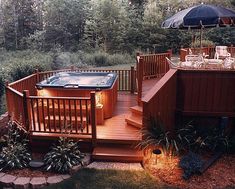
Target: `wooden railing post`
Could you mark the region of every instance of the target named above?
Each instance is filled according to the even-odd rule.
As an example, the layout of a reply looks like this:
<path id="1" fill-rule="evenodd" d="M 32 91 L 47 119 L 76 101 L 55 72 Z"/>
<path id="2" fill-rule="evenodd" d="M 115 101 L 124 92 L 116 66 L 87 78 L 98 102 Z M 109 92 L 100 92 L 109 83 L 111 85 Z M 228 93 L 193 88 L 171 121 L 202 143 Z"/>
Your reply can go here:
<path id="1" fill-rule="evenodd" d="M 169 59 L 171 59 L 172 55 L 172 49 L 168 49 L 167 52 L 168 54 L 169 52 Z"/>
<path id="2" fill-rule="evenodd" d="M 29 110 L 27 100 L 29 96 L 29 92 L 28 90 L 24 90 L 23 93 L 23 108 L 24 114 L 23 112 L 24 118 L 24 123 L 23 121 L 26 131 L 29 131 Z"/>
<path id="3" fill-rule="evenodd" d="M 39 70 L 37 69 L 35 69 L 36 77 L 36 82 L 39 82 L 40 81 L 39 76 Z"/>
<path id="4" fill-rule="evenodd" d="M 131 74 L 130 72 L 131 76 L 131 79 L 130 77 L 131 81 L 131 94 L 134 94 L 135 90 L 135 78 L 136 80 L 135 75 L 135 71 L 134 66 L 131 66 Z"/>
<path id="5" fill-rule="evenodd" d="M 95 93 L 93 90 L 90 94 L 91 100 L 91 119 L 92 135 L 92 147 L 95 147 L 96 145 L 97 134 L 96 129 L 96 102 Z"/>
<path id="6" fill-rule="evenodd" d="M 138 67 L 139 71 L 138 69 L 138 105 L 141 105 L 142 91 L 143 74 L 143 67 L 144 61 L 143 63 L 143 58 L 140 58 L 139 60 Z"/>
<path id="7" fill-rule="evenodd" d="M 9 98 L 10 100 L 10 98 L 8 90 L 9 85 L 9 81 L 6 81 L 5 84 L 5 90 L 6 100 L 7 106 L 8 116 L 11 117 L 11 113 L 10 110 L 11 110 L 10 107 L 11 109 L 10 102 Z"/>

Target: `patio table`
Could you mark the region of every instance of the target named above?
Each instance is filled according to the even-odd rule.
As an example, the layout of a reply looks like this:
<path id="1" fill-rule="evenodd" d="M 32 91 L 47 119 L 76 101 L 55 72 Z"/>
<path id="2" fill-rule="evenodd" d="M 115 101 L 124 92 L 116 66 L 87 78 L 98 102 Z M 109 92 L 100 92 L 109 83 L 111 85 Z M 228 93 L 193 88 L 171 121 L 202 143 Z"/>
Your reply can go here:
<path id="1" fill-rule="evenodd" d="M 205 57 L 204 62 L 190 61 L 183 62 L 179 62 L 179 68 L 186 69 L 235 69 L 235 63 L 234 61 L 217 59 L 206 59 Z"/>

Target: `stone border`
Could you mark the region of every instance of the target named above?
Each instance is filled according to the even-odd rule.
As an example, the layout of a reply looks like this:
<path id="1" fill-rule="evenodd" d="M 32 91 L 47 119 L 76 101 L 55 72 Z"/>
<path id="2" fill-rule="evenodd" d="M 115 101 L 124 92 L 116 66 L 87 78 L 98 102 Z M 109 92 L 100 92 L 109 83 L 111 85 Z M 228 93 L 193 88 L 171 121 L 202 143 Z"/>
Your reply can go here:
<path id="1" fill-rule="evenodd" d="M 84 165 L 83 166 L 81 165 L 75 166 L 71 169 L 69 174 L 61 175 L 46 177 L 19 177 L 8 174 L 1 172 L 0 173 L 0 186 L 7 188 L 20 189 L 36 189 L 44 187 L 48 185 L 55 184 L 63 181 L 67 179 L 68 179 L 80 169 L 90 164 L 91 160 L 91 155 L 87 153 L 83 160 Z"/>

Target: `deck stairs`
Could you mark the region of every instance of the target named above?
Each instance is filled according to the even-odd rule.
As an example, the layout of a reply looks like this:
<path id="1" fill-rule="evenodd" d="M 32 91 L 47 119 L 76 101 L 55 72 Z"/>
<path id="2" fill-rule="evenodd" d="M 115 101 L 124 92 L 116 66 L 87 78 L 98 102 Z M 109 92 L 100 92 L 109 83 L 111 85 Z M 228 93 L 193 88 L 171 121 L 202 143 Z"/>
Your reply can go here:
<path id="1" fill-rule="evenodd" d="M 143 109 L 142 107 L 137 105 L 138 106 L 134 106 L 130 108 L 131 114 L 125 119 L 127 123 L 128 124 L 130 125 L 138 128 L 141 129 L 143 125 L 142 121 L 142 117 Z"/>
<path id="2" fill-rule="evenodd" d="M 143 158 L 143 155 L 141 151 L 136 147 L 139 141 L 130 141 L 132 140 L 120 141 L 111 140 L 105 143 L 101 141 L 100 141 L 94 149 L 92 155 L 93 160 L 100 161 L 108 161 L 127 162 L 142 162 Z M 140 106 L 132 106 L 134 107 L 130 107 L 130 114 L 126 117 L 125 122 L 126 120 L 126 127 L 134 127 L 140 129 L 142 128 L 142 107 Z"/>
<path id="3" fill-rule="evenodd" d="M 103 161 L 122 162 L 142 162 L 143 156 L 142 152 L 137 149 L 136 150 L 136 146 L 132 144 L 114 144 L 108 143 L 110 144 L 98 144 L 94 149 L 92 155 L 92 159 L 96 161 Z"/>

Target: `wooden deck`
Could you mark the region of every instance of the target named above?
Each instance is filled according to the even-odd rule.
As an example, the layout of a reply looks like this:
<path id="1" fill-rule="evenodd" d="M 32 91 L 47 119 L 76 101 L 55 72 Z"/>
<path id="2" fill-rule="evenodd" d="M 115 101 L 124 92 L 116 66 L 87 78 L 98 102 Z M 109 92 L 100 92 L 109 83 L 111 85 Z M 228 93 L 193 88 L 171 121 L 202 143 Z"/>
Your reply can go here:
<path id="1" fill-rule="evenodd" d="M 113 142 L 111 143 L 133 144 L 138 143 L 141 139 L 141 133 L 139 129 L 129 125 L 125 122 L 125 118 L 130 114 L 130 107 L 135 106 L 137 103 L 137 99 L 136 95 L 132 94 L 129 92 L 118 92 L 118 98 L 116 106 L 113 114 L 113 118 L 105 119 L 104 124 L 105 125 L 97 125 L 97 142 L 100 143 L 108 143 Z M 48 129 L 46 132 L 34 132 L 31 134 L 35 137 L 46 137 L 51 138 L 55 137 L 56 138 L 60 136 L 60 134 L 58 133 L 51 133 Z M 72 131 L 69 135 L 73 138 L 80 138 L 84 140 L 90 140 L 92 136 L 88 135 L 80 135 L 76 134 Z M 41 130 L 43 131 L 43 124 L 41 124 Z M 91 127 L 89 127 L 89 130 L 91 130 Z"/>
<path id="2" fill-rule="evenodd" d="M 118 99 L 115 111 L 113 117 L 105 120 L 104 125 L 97 125 L 97 138 L 98 142 L 104 142 L 104 140 L 106 140 L 110 142 L 110 140 L 115 141 L 124 142 L 122 143 L 129 142 L 136 142 L 141 140 L 141 134 L 140 130 L 132 126 L 128 125 L 125 121 L 125 117 L 129 115 L 130 113 L 130 109 L 128 109 L 132 106 L 135 106 L 137 103 L 137 96 L 128 92 L 118 92 Z"/>
<path id="3" fill-rule="evenodd" d="M 161 79 L 159 78 L 153 78 L 151 79 L 143 80 L 143 83 L 142 87 L 143 85 L 142 90 L 142 98 L 146 95 L 151 88 Z"/>

